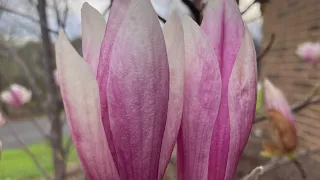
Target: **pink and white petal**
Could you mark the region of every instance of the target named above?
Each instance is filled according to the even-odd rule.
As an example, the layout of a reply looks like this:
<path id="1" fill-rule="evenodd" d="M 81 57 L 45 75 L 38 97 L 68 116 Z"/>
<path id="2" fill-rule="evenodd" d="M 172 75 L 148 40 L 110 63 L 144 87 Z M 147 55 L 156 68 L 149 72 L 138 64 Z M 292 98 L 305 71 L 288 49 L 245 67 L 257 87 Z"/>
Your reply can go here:
<path id="1" fill-rule="evenodd" d="M 85 62 L 74 49 L 63 32 L 60 32 L 55 48 L 56 48 L 56 58 L 57 66 L 60 82 L 60 88 L 63 100 L 67 118 L 73 140 L 81 161 L 87 174 L 90 179 L 104 180 L 106 179 L 115 180 L 119 179 L 118 173 L 113 160 L 106 140 L 105 135 L 101 121 L 100 112 L 100 107 L 98 86 L 94 76 L 88 65 Z"/>
<path id="2" fill-rule="evenodd" d="M 178 179 L 183 180 L 208 180 L 208 171 L 210 148 L 213 129 L 219 109 L 221 90 L 221 78 L 218 60 L 209 41 L 199 26 L 189 17 L 185 16 L 182 20 L 185 44 L 185 68 L 184 87 L 183 118 L 181 124 L 181 128 L 178 137 Z"/>
<path id="3" fill-rule="evenodd" d="M 107 139 L 113 158 L 117 166 L 115 149 L 112 135 L 110 127 L 109 115 L 108 111 L 107 92 L 107 83 L 109 75 L 109 68 L 111 53 L 114 42 L 124 18 L 127 13 L 128 7 L 131 1 L 132 0 L 114 0 L 110 12 L 107 24 L 105 34 L 103 41 L 101 45 L 99 61 L 97 73 L 96 78 L 98 82 L 100 98 L 101 109 L 101 113 L 102 121 Z"/>
<path id="4" fill-rule="evenodd" d="M 233 180 L 235 175 L 236 167 L 237 169 L 238 162 L 247 142 L 255 115 L 256 100 L 257 94 L 257 75 L 256 54 L 254 48 L 253 42 L 250 36 L 248 29 L 246 29 L 244 38 L 234 65 L 229 82 L 228 93 L 229 116 L 230 118 L 230 140 L 229 145 L 228 160 L 226 170 L 225 180 Z"/>
<path id="5" fill-rule="evenodd" d="M 203 20 L 201 26 L 204 32 L 208 38 L 212 45 L 218 57 L 221 69 L 222 73 L 222 76 L 226 76 L 223 74 L 230 74 L 232 68 L 240 47 L 244 36 L 244 24 L 242 20 L 239 8 L 235 1 L 231 0 L 209 0 L 209 1 L 205 9 Z M 224 78 L 228 79 L 229 76 Z"/>
<path id="6" fill-rule="evenodd" d="M 244 36 L 244 26 L 238 6 L 234 0 L 210 0 L 205 10 L 203 21 L 201 26 L 208 38 L 218 58 L 222 80 L 222 89 L 219 112 L 214 128 L 211 146 L 209 172 L 209 179 L 224 179 L 228 159 L 229 143 L 224 143 L 230 141 L 230 123 L 228 99 L 228 87 L 230 76 Z"/>
<path id="7" fill-rule="evenodd" d="M 104 18 L 99 12 L 86 2 L 84 2 L 81 10 L 82 30 L 82 48 L 84 60 L 88 63 L 91 69 L 96 76 L 99 61 L 100 51 L 101 45 L 104 38 L 104 35 L 106 27 L 106 22 Z"/>
<path id="8" fill-rule="evenodd" d="M 132 180 L 142 180 L 157 179 L 158 175 L 159 161 L 162 141 L 166 122 L 168 105 L 169 91 L 169 69 L 164 39 L 162 31 L 156 14 L 151 4 L 150 0 L 138 0 L 131 3 L 126 16 L 120 28 L 114 43 L 111 55 L 110 68 L 107 91 L 110 125 L 117 156 L 117 165 L 121 179 Z"/>
<path id="9" fill-rule="evenodd" d="M 168 55 L 168 59 L 170 72 L 170 88 L 168 109 L 167 118 L 164 135 L 162 142 L 159 170 L 159 180 L 162 180 L 171 156 L 175 143 L 176 143 L 178 134 L 180 127 L 182 115 L 183 103 L 184 74 L 184 39 L 182 26 L 180 18 L 177 14 L 173 13 L 169 18 L 165 24 L 163 28 L 164 37 L 166 45 Z"/>

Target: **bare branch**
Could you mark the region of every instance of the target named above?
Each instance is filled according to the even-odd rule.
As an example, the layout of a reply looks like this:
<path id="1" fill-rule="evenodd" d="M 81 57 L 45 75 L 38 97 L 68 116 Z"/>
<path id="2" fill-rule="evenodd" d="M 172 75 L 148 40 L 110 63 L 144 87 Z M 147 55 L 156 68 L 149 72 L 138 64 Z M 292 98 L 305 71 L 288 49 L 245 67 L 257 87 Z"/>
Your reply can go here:
<path id="1" fill-rule="evenodd" d="M 272 32 L 270 40 L 266 47 L 260 52 L 257 58 L 258 63 L 260 61 L 261 61 L 270 50 L 273 44 L 274 44 L 275 38 L 275 34 L 273 33 Z"/>
<path id="2" fill-rule="evenodd" d="M 294 163 L 299 169 L 299 170 L 302 174 L 303 178 L 305 178 L 305 173 L 300 164 L 296 159 L 318 153 L 320 152 L 320 149 L 318 148 L 314 148 L 316 149 L 306 149 L 300 150 L 300 151 L 295 153 L 295 159 L 293 160 L 287 157 L 279 158 L 276 157 L 272 159 L 266 164 L 262 166 L 259 167 L 259 169 L 262 169 L 262 172 L 259 172 L 255 178 L 258 179 L 258 177 L 266 173 L 279 167 L 280 166 L 285 165 L 290 163 Z M 247 178 L 245 177 L 246 178 L 241 178 L 243 179 Z"/>
<path id="3" fill-rule="evenodd" d="M 70 135 L 67 141 L 65 149 L 64 148 L 65 157 L 67 157 L 70 151 L 73 144 L 72 138 Z"/>
<path id="4" fill-rule="evenodd" d="M 12 47 L 11 47 L 6 43 L 4 42 L 0 44 L 1 45 L 2 45 L 4 49 L 6 49 L 9 54 L 12 58 L 22 69 L 29 84 L 32 90 L 35 94 L 37 99 L 41 102 L 41 98 L 43 94 L 43 92 L 36 82 L 36 80 L 34 76 L 31 72 L 31 71 L 23 60 Z"/>
<path id="5" fill-rule="evenodd" d="M 276 160 L 271 160 L 270 162 L 263 166 L 263 173 L 269 172 L 270 171 L 282 165 L 288 164 L 293 162 L 292 161 L 290 158 L 286 157 Z M 307 156 L 318 153 L 320 152 L 320 149 L 318 148 L 314 149 L 311 150 L 309 149 L 300 150 L 299 152 L 295 153 L 295 158 L 299 158 Z"/>
<path id="6" fill-rule="evenodd" d="M 27 146 L 21 139 L 14 128 L 13 128 L 9 125 L 8 125 L 10 129 L 12 134 L 21 145 L 21 146 L 23 150 L 31 159 L 34 163 L 35 165 L 39 170 L 46 180 L 52 180 L 52 179 L 45 169 L 43 168 L 37 159 L 35 155 L 31 152 Z"/>
<path id="7" fill-rule="evenodd" d="M 319 89 L 320 87 L 318 86 L 316 86 L 307 97 L 303 100 L 293 104 L 292 106 L 291 104 L 291 110 L 294 112 L 298 112 L 303 109 L 310 105 L 315 104 L 320 102 L 320 96 L 318 96 L 314 97 L 316 93 Z M 260 115 L 255 118 L 254 123 L 258 123 L 263 121 L 267 119 L 267 115 Z"/>
<path id="8" fill-rule="evenodd" d="M 158 18 L 164 23 L 166 23 L 166 20 L 159 15 L 158 14 Z"/>
<path id="9" fill-rule="evenodd" d="M 259 2 L 259 0 L 254 0 L 245 10 L 241 12 L 242 15 L 246 13 L 255 3 Z M 239 4 L 239 3 L 238 2 L 238 4 Z"/>
<path id="10" fill-rule="evenodd" d="M 40 21 L 33 17 L 27 14 L 22 13 L 8 8 L 1 6 L 0 5 L 0 10 L 13 14 L 14 14 L 29 20 L 35 23 L 39 24 L 44 28 L 53 33 L 58 34 L 59 32 L 55 30 L 50 29 L 49 27 L 42 23 Z"/>

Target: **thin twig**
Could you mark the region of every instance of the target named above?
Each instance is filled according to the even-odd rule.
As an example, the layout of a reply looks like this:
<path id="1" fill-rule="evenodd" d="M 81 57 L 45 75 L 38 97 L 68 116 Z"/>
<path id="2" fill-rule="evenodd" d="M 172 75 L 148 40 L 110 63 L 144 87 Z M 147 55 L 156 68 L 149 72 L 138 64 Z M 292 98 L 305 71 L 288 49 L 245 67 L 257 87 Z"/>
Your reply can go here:
<path id="1" fill-rule="evenodd" d="M 279 159 L 275 161 L 273 160 L 270 161 L 270 162 L 263 166 L 263 173 L 269 172 L 270 171 L 282 165 L 289 164 L 287 163 L 292 163 L 292 160 L 290 158 L 286 157 Z M 299 152 L 295 153 L 295 158 L 299 158 L 304 157 L 308 155 L 315 154 L 320 152 L 320 149 L 318 148 L 310 150 L 303 149 L 305 150 L 300 150 Z"/>
<path id="2" fill-rule="evenodd" d="M 275 39 L 275 34 L 273 33 L 272 32 L 270 40 L 266 47 L 260 52 L 257 58 L 257 60 L 258 62 L 262 60 L 266 54 L 270 51 L 271 48 L 274 43 Z"/>
<path id="3" fill-rule="evenodd" d="M 294 112 L 298 112 L 308 106 L 312 104 L 315 104 L 320 102 L 320 96 L 315 96 L 317 93 L 320 87 L 318 84 L 317 86 L 312 89 L 312 90 L 304 100 L 298 102 L 291 105 L 291 110 Z M 255 118 L 254 123 L 258 123 L 263 121 L 267 119 L 267 115 L 260 115 Z"/>
<path id="4" fill-rule="evenodd" d="M 293 159 L 292 161 L 295 165 L 301 174 L 302 179 L 306 179 L 307 175 L 306 177 L 306 172 L 305 171 L 302 167 L 302 166 L 298 161 L 297 159 Z"/>
<path id="5" fill-rule="evenodd" d="M 166 23 L 166 20 L 159 15 L 158 14 L 158 18 L 164 23 Z"/>
<path id="6" fill-rule="evenodd" d="M 16 11 L 2 6 L 0 6 L 0 12 L 1 10 L 9 13 L 14 14 L 29 20 L 35 23 L 39 24 L 44 28 L 48 30 L 53 33 L 58 34 L 59 32 L 50 28 L 42 23 L 40 21 L 33 17 L 27 14 Z"/>
<path id="7" fill-rule="evenodd" d="M 68 157 L 68 155 L 70 151 L 73 144 L 72 138 L 73 137 L 69 136 L 65 147 L 64 150 L 65 157 Z"/>
<path id="8" fill-rule="evenodd" d="M 44 179 L 50 180 L 52 179 L 48 173 L 46 171 L 41 165 L 34 154 L 31 152 L 27 146 L 21 139 L 14 128 L 13 128 L 9 125 L 8 125 L 12 133 L 12 134 L 18 141 L 21 145 L 21 147 L 24 151 L 31 159 L 34 163 L 36 167 L 40 170 L 41 174 L 46 178 Z"/>
<path id="9" fill-rule="evenodd" d="M 246 13 L 253 5 L 259 1 L 260 0 L 254 0 L 245 10 L 241 12 L 242 15 Z"/>
<path id="10" fill-rule="evenodd" d="M 43 94 L 43 92 L 36 82 L 36 80 L 34 76 L 29 68 L 23 60 L 12 47 L 11 47 L 6 43 L 4 42 L 0 44 L 9 52 L 9 53 L 12 58 L 22 69 L 29 84 L 32 90 L 36 96 L 37 100 L 38 98 L 39 102 L 41 102 L 41 98 Z"/>

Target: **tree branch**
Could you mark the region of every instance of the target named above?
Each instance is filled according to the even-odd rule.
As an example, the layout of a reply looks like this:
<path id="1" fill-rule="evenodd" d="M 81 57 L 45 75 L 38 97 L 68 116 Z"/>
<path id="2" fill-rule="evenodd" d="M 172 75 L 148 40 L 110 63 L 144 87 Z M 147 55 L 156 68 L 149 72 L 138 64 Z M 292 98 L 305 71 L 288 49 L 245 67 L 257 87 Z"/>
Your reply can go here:
<path id="1" fill-rule="evenodd" d="M 0 44 L 1 45 L 2 45 L 4 49 L 8 50 L 7 51 L 15 62 L 21 67 L 30 86 L 32 90 L 36 96 L 37 99 L 40 103 L 42 98 L 43 92 L 36 82 L 36 80 L 28 66 L 26 64 L 13 48 L 8 45 L 6 45 L 8 44 L 4 42 Z"/>
<path id="2" fill-rule="evenodd" d="M 10 129 L 12 134 L 18 141 L 20 143 L 23 150 L 31 159 L 44 177 L 48 180 L 52 180 L 52 179 L 45 169 L 43 168 L 37 159 L 35 155 L 31 152 L 27 146 L 21 139 L 14 128 L 13 128 L 9 125 L 8 125 Z"/>
<path id="3" fill-rule="evenodd" d="M 59 32 L 55 30 L 50 29 L 49 27 L 42 23 L 40 21 L 33 17 L 27 14 L 22 13 L 8 8 L 1 6 L 0 5 L 0 10 L 16 15 L 17 15 L 24 18 L 29 20 L 35 23 L 39 24 L 44 28 L 53 33 L 58 34 Z"/>
<path id="4" fill-rule="evenodd" d="M 245 10 L 241 12 L 241 15 L 245 14 L 255 3 L 259 2 L 259 0 L 254 0 Z M 238 2 L 238 4 L 239 4 L 239 3 Z"/>
<path id="5" fill-rule="evenodd" d="M 275 38 L 275 34 L 273 33 L 272 32 L 270 40 L 266 47 L 260 52 L 257 58 L 258 63 L 260 61 L 261 61 L 270 50 L 273 44 L 274 44 Z"/>
<path id="6" fill-rule="evenodd" d="M 319 85 L 312 90 L 312 91 L 305 99 L 299 102 L 295 103 L 291 106 L 291 110 L 294 112 L 298 112 L 308 106 L 312 104 L 315 104 L 320 102 L 320 96 L 318 96 L 314 97 L 319 88 Z M 267 119 L 267 115 L 261 115 L 256 117 L 253 123 L 258 123 L 263 121 Z"/>

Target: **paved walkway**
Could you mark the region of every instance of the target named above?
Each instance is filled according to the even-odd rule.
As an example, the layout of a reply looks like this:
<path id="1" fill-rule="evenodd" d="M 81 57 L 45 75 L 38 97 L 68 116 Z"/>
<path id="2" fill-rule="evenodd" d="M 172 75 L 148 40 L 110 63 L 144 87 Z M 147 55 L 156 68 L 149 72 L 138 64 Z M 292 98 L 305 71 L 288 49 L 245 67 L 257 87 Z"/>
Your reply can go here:
<path id="1" fill-rule="evenodd" d="M 35 126 L 31 119 L 26 120 L 17 122 L 7 122 L 4 126 L 0 128 L 0 139 L 2 142 L 3 148 L 6 149 L 17 148 L 21 147 L 21 143 L 16 139 L 12 132 L 13 128 L 17 134 L 24 143 L 29 145 L 35 143 L 43 141 L 44 139 L 37 126 Z M 49 133 L 50 129 L 50 124 L 47 118 L 39 118 L 38 116 L 38 118 L 33 121 L 36 121 L 39 126 L 47 133 Z M 68 130 L 66 122 L 64 128 L 64 133 L 68 134 Z"/>

